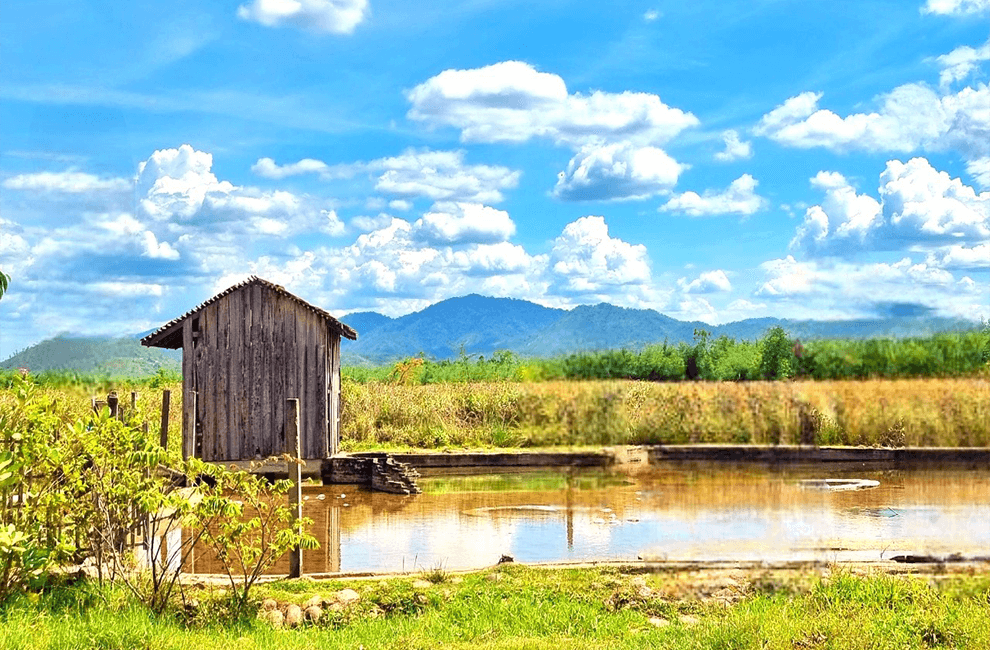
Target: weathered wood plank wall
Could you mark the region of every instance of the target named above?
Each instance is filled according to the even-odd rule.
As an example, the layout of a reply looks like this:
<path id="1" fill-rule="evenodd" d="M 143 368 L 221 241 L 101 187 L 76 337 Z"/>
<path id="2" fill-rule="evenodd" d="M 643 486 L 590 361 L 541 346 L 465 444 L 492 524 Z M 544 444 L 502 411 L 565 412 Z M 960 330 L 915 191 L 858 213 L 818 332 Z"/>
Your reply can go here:
<path id="1" fill-rule="evenodd" d="M 217 305 L 218 335 L 216 350 L 217 358 L 215 363 L 217 370 L 216 394 L 218 398 L 215 404 L 217 424 L 216 435 L 212 446 L 214 458 L 223 458 L 227 453 L 227 444 L 225 432 L 229 431 L 230 411 L 229 397 L 230 393 L 230 339 L 231 321 L 230 306 L 227 301 L 219 301 Z"/>
<path id="2" fill-rule="evenodd" d="M 328 329 L 329 351 L 329 366 L 330 366 L 327 397 L 330 409 L 328 420 L 328 454 L 332 456 L 337 454 L 339 450 L 339 439 L 341 412 L 340 379 L 341 362 L 340 357 L 340 346 L 341 340 L 340 336 L 333 336 Z"/>
<path id="3" fill-rule="evenodd" d="M 285 445 L 285 399 L 300 399 L 300 441 L 303 458 L 322 458 L 336 452 L 340 413 L 339 396 L 340 336 L 328 328 L 324 319 L 290 299 L 277 294 L 262 286 L 256 285 L 232 292 L 223 299 L 208 305 L 183 324 L 183 391 L 197 391 L 196 413 L 184 418 L 183 436 L 193 435 L 192 422 L 199 421 L 202 434 L 202 458 L 209 461 L 247 460 L 281 453 Z"/>
<path id="4" fill-rule="evenodd" d="M 231 325 L 236 335 L 236 340 L 229 351 L 232 363 L 232 377 L 235 382 L 235 389 L 230 396 L 231 412 L 230 424 L 226 433 L 227 445 L 227 457 L 221 460 L 254 458 L 254 454 L 247 454 L 250 443 L 242 444 L 245 438 L 249 438 L 250 434 L 248 430 L 249 420 L 248 416 L 249 408 L 249 370 L 246 359 L 250 337 L 249 292 L 242 289 L 231 294 Z"/>
<path id="5" fill-rule="evenodd" d="M 182 430 L 183 450 L 185 450 L 187 442 L 192 437 L 192 425 L 195 415 L 192 411 L 192 401 L 189 397 L 195 389 L 193 358 L 193 348 L 191 332 L 191 322 L 187 320 L 182 324 L 183 344 L 182 364 L 183 386 L 183 405 Z"/>

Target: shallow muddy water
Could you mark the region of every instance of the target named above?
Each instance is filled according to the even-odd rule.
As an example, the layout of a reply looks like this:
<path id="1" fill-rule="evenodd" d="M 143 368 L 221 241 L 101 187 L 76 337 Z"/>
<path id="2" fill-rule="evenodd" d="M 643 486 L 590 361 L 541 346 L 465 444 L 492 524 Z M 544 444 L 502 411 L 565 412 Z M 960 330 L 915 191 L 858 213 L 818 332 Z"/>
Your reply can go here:
<path id="1" fill-rule="evenodd" d="M 384 572 L 471 568 L 495 564 L 504 553 L 521 562 L 659 559 L 675 560 L 818 561 L 880 560 L 903 554 L 990 556 L 990 470 L 894 470 L 860 467 L 822 470 L 820 466 L 782 468 L 681 464 L 653 466 L 636 474 L 611 474 L 600 471 L 541 472 L 421 478 L 422 496 L 397 496 L 363 491 L 354 486 L 306 487 L 304 515 L 314 520 L 313 531 L 322 546 L 303 555 L 306 573 L 375 571 Z M 212 573 L 219 570 L 206 554 L 200 553 L 192 571 Z M 287 572 L 285 558 L 272 572 Z M 862 483 L 826 479 L 863 479 Z"/>

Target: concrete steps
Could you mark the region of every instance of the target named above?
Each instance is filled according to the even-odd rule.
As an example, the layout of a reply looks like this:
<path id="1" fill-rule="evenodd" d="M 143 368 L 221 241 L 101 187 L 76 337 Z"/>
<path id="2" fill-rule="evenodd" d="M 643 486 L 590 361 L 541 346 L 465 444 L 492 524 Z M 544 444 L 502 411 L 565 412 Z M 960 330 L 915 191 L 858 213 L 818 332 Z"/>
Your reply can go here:
<path id="1" fill-rule="evenodd" d="M 324 460 L 321 474 L 324 484 L 360 484 L 368 486 L 372 490 L 401 495 L 420 494 L 421 490 L 415 481 L 421 475 L 406 463 L 397 460 L 387 453 L 370 452 L 348 455 L 340 455 Z"/>

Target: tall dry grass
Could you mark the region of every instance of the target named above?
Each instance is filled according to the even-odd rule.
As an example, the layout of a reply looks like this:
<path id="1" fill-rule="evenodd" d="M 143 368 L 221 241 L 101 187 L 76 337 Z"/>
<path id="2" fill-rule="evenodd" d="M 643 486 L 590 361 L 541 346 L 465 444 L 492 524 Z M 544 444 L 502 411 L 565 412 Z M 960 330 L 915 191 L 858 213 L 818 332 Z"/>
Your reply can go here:
<path id="1" fill-rule="evenodd" d="M 819 445 L 916 446 L 990 446 L 990 380 L 983 378 L 935 378 L 927 379 L 747 382 L 691 382 L 659 383 L 624 380 L 587 381 L 455 383 L 406 386 L 373 382 L 343 381 L 342 440 L 344 448 L 407 447 L 429 449 L 447 447 L 519 447 L 577 445 L 719 443 L 794 444 L 802 442 L 801 414 L 812 423 L 814 442 Z M 91 387 L 44 388 L 38 398 L 48 401 L 53 415 L 67 424 L 88 414 L 90 396 L 106 397 Z M 139 390 L 137 421 L 147 421 L 153 432 L 159 427 L 163 387 L 117 385 L 122 403 L 129 404 L 129 390 Z M 172 384 L 169 447 L 181 444 L 181 385 Z M 0 389 L 0 429 L 18 399 L 17 390 Z"/>
<path id="2" fill-rule="evenodd" d="M 408 386 L 344 381 L 343 389 L 342 436 L 345 449 L 384 446 L 431 448 L 450 446 L 512 447 L 570 445 L 717 443 L 792 444 L 802 443 L 802 418 L 818 445 L 917 446 L 990 446 L 990 380 L 970 378 L 844 381 L 650 383 L 623 380 L 578 382 L 439 384 Z"/>

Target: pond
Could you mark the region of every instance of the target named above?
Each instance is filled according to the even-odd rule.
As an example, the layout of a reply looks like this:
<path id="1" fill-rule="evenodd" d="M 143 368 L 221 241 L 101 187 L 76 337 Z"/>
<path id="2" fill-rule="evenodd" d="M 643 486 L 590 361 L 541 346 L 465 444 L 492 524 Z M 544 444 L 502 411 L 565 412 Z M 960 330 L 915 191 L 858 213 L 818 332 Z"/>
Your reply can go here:
<path id="1" fill-rule="evenodd" d="M 400 496 L 364 491 L 355 486 L 312 486 L 304 489 L 304 515 L 314 520 L 313 532 L 322 546 L 304 555 L 305 572 L 390 572 L 477 568 L 496 563 L 504 553 L 521 562 L 628 560 L 844 561 L 890 559 L 896 555 L 981 556 L 990 555 L 990 473 L 985 469 L 926 469 L 896 470 L 862 466 L 829 467 L 826 474 L 820 466 L 766 467 L 678 463 L 655 465 L 630 475 L 593 470 L 549 471 L 420 478 L 421 496 Z M 193 572 L 212 572 L 217 569 L 205 555 L 192 565 Z M 286 573 L 288 560 L 283 559 L 272 572 Z"/>

